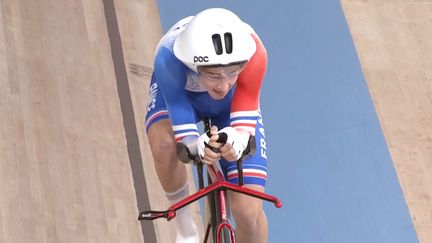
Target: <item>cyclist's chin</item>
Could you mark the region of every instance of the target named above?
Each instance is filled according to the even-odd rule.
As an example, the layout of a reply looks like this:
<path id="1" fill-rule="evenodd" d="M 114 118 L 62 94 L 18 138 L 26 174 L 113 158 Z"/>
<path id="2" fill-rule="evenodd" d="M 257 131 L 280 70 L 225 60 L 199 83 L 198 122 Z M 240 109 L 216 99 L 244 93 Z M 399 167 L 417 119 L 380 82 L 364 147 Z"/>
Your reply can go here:
<path id="1" fill-rule="evenodd" d="M 224 98 L 227 94 L 229 92 L 218 91 L 212 90 L 208 92 L 211 97 L 216 100 L 220 100 Z"/>

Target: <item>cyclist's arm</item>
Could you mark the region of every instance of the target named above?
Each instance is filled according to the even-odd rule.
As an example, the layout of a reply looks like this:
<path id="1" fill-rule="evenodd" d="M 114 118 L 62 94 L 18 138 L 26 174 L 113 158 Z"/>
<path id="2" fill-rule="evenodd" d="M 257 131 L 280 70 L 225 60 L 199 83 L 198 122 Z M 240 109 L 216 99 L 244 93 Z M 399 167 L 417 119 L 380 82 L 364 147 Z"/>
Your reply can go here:
<path id="1" fill-rule="evenodd" d="M 164 47 L 160 47 L 155 58 L 154 73 L 158 85 L 163 94 L 175 135 L 176 141 L 179 141 L 186 136 L 199 136 L 197 126 L 195 122 L 194 111 L 192 106 L 188 98 L 184 88 L 186 80 L 186 76 L 185 69 L 188 68 L 178 60 L 171 51 Z"/>
<path id="2" fill-rule="evenodd" d="M 262 42 L 256 34 L 251 34 L 255 40 L 257 47 L 256 51 L 248 63 L 245 69 L 240 73 L 231 108 L 231 115 L 230 126 L 242 133 L 246 132 L 254 136 L 258 115 L 259 117 L 259 99 L 261 86 L 265 73 L 267 65 L 267 52 Z"/>

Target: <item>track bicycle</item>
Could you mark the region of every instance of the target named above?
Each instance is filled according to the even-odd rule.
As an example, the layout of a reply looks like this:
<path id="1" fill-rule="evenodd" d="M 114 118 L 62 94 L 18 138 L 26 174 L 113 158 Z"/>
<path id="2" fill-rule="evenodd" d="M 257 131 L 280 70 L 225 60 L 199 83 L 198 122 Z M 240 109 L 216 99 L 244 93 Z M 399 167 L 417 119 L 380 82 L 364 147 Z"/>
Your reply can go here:
<path id="1" fill-rule="evenodd" d="M 204 186 L 203 165 L 199 156 L 192 156 L 186 146 L 181 143 L 177 143 L 177 155 L 182 162 L 188 163 L 192 161 L 196 166 L 197 170 L 199 189 L 197 192 L 172 205 L 166 211 L 156 211 L 152 210 L 144 211 L 139 214 L 138 220 L 154 220 L 160 218 L 164 218 L 169 221 L 176 217 L 176 211 L 204 197 L 208 197 L 210 213 L 210 219 L 207 225 L 203 243 L 207 243 L 209 239 L 211 230 L 213 243 L 235 243 L 235 238 L 234 229 L 229 219 L 229 211 L 226 198 L 227 191 L 232 191 L 274 203 L 277 208 L 281 208 L 282 204 L 279 198 L 262 192 L 250 189 L 244 186 L 242 163 L 245 158 L 255 152 L 255 139 L 251 136 L 248 147 L 237 162 L 238 178 L 238 184 L 234 184 L 226 181 L 223 174 L 215 169 L 213 165 L 207 167 L 207 177 L 208 181 L 207 186 Z M 210 137 L 210 124 L 209 119 L 203 119 L 204 125 L 204 129 Z M 228 136 L 224 133 L 219 133 L 219 137 L 218 142 L 225 143 Z"/>

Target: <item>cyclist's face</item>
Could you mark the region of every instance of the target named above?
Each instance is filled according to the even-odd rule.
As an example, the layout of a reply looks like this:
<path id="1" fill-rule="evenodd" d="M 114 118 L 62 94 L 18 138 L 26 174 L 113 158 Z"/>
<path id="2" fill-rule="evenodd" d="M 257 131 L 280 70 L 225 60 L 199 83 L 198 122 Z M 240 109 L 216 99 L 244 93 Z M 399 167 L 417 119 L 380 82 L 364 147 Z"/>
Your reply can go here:
<path id="1" fill-rule="evenodd" d="M 243 69 L 245 65 L 235 64 L 237 65 L 233 65 L 221 67 L 199 67 L 198 70 L 199 74 L 199 78 L 204 87 L 208 90 L 209 95 L 214 99 L 218 100 L 224 98 L 229 91 L 236 83 L 239 74 Z"/>

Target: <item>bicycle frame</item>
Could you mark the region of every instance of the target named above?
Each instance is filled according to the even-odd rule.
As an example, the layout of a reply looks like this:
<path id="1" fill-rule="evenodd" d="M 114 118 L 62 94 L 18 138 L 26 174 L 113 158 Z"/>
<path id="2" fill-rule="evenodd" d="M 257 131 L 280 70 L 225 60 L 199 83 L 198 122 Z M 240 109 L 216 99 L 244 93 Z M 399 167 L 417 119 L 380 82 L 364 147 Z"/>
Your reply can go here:
<path id="1" fill-rule="evenodd" d="M 213 174 L 212 182 L 213 183 L 204 188 L 203 171 L 203 163 L 197 158 L 195 158 L 194 163 L 196 163 L 199 182 L 199 190 L 195 193 L 172 205 L 166 211 L 155 211 L 151 210 L 140 213 L 138 220 L 153 220 L 159 218 L 165 218 L 169 221 L 176 216 L 176 211 L 216 191 L 219 196 L 218 204 L 221 221 L 217 227 L 217 243 L 221 243 L 220 235 L 223 229 L 227 228 L 230 233 L 231 242 L 235 243 L 234 229 L 228 219 L 228 216 L 226 202 L 226 191 L 232 191 L 274 203 L 277 208 L 281 208 L 282 204 L 279 198 L 265 193 L 248 188 L 243 185 L 243 179 L 242 162 L 244 155 L 237 162 L 239 183 L 235 184 L 225 181 L 224 175 L 221 172 L 216 170 L 213 165 L 208 166 L 208 170 Z M 209 228 L 208 226 L 205 234 L 204 243 L 206 243 L 209 235 Z M 210 126 L 205 123 L 206 128 Z"/>

